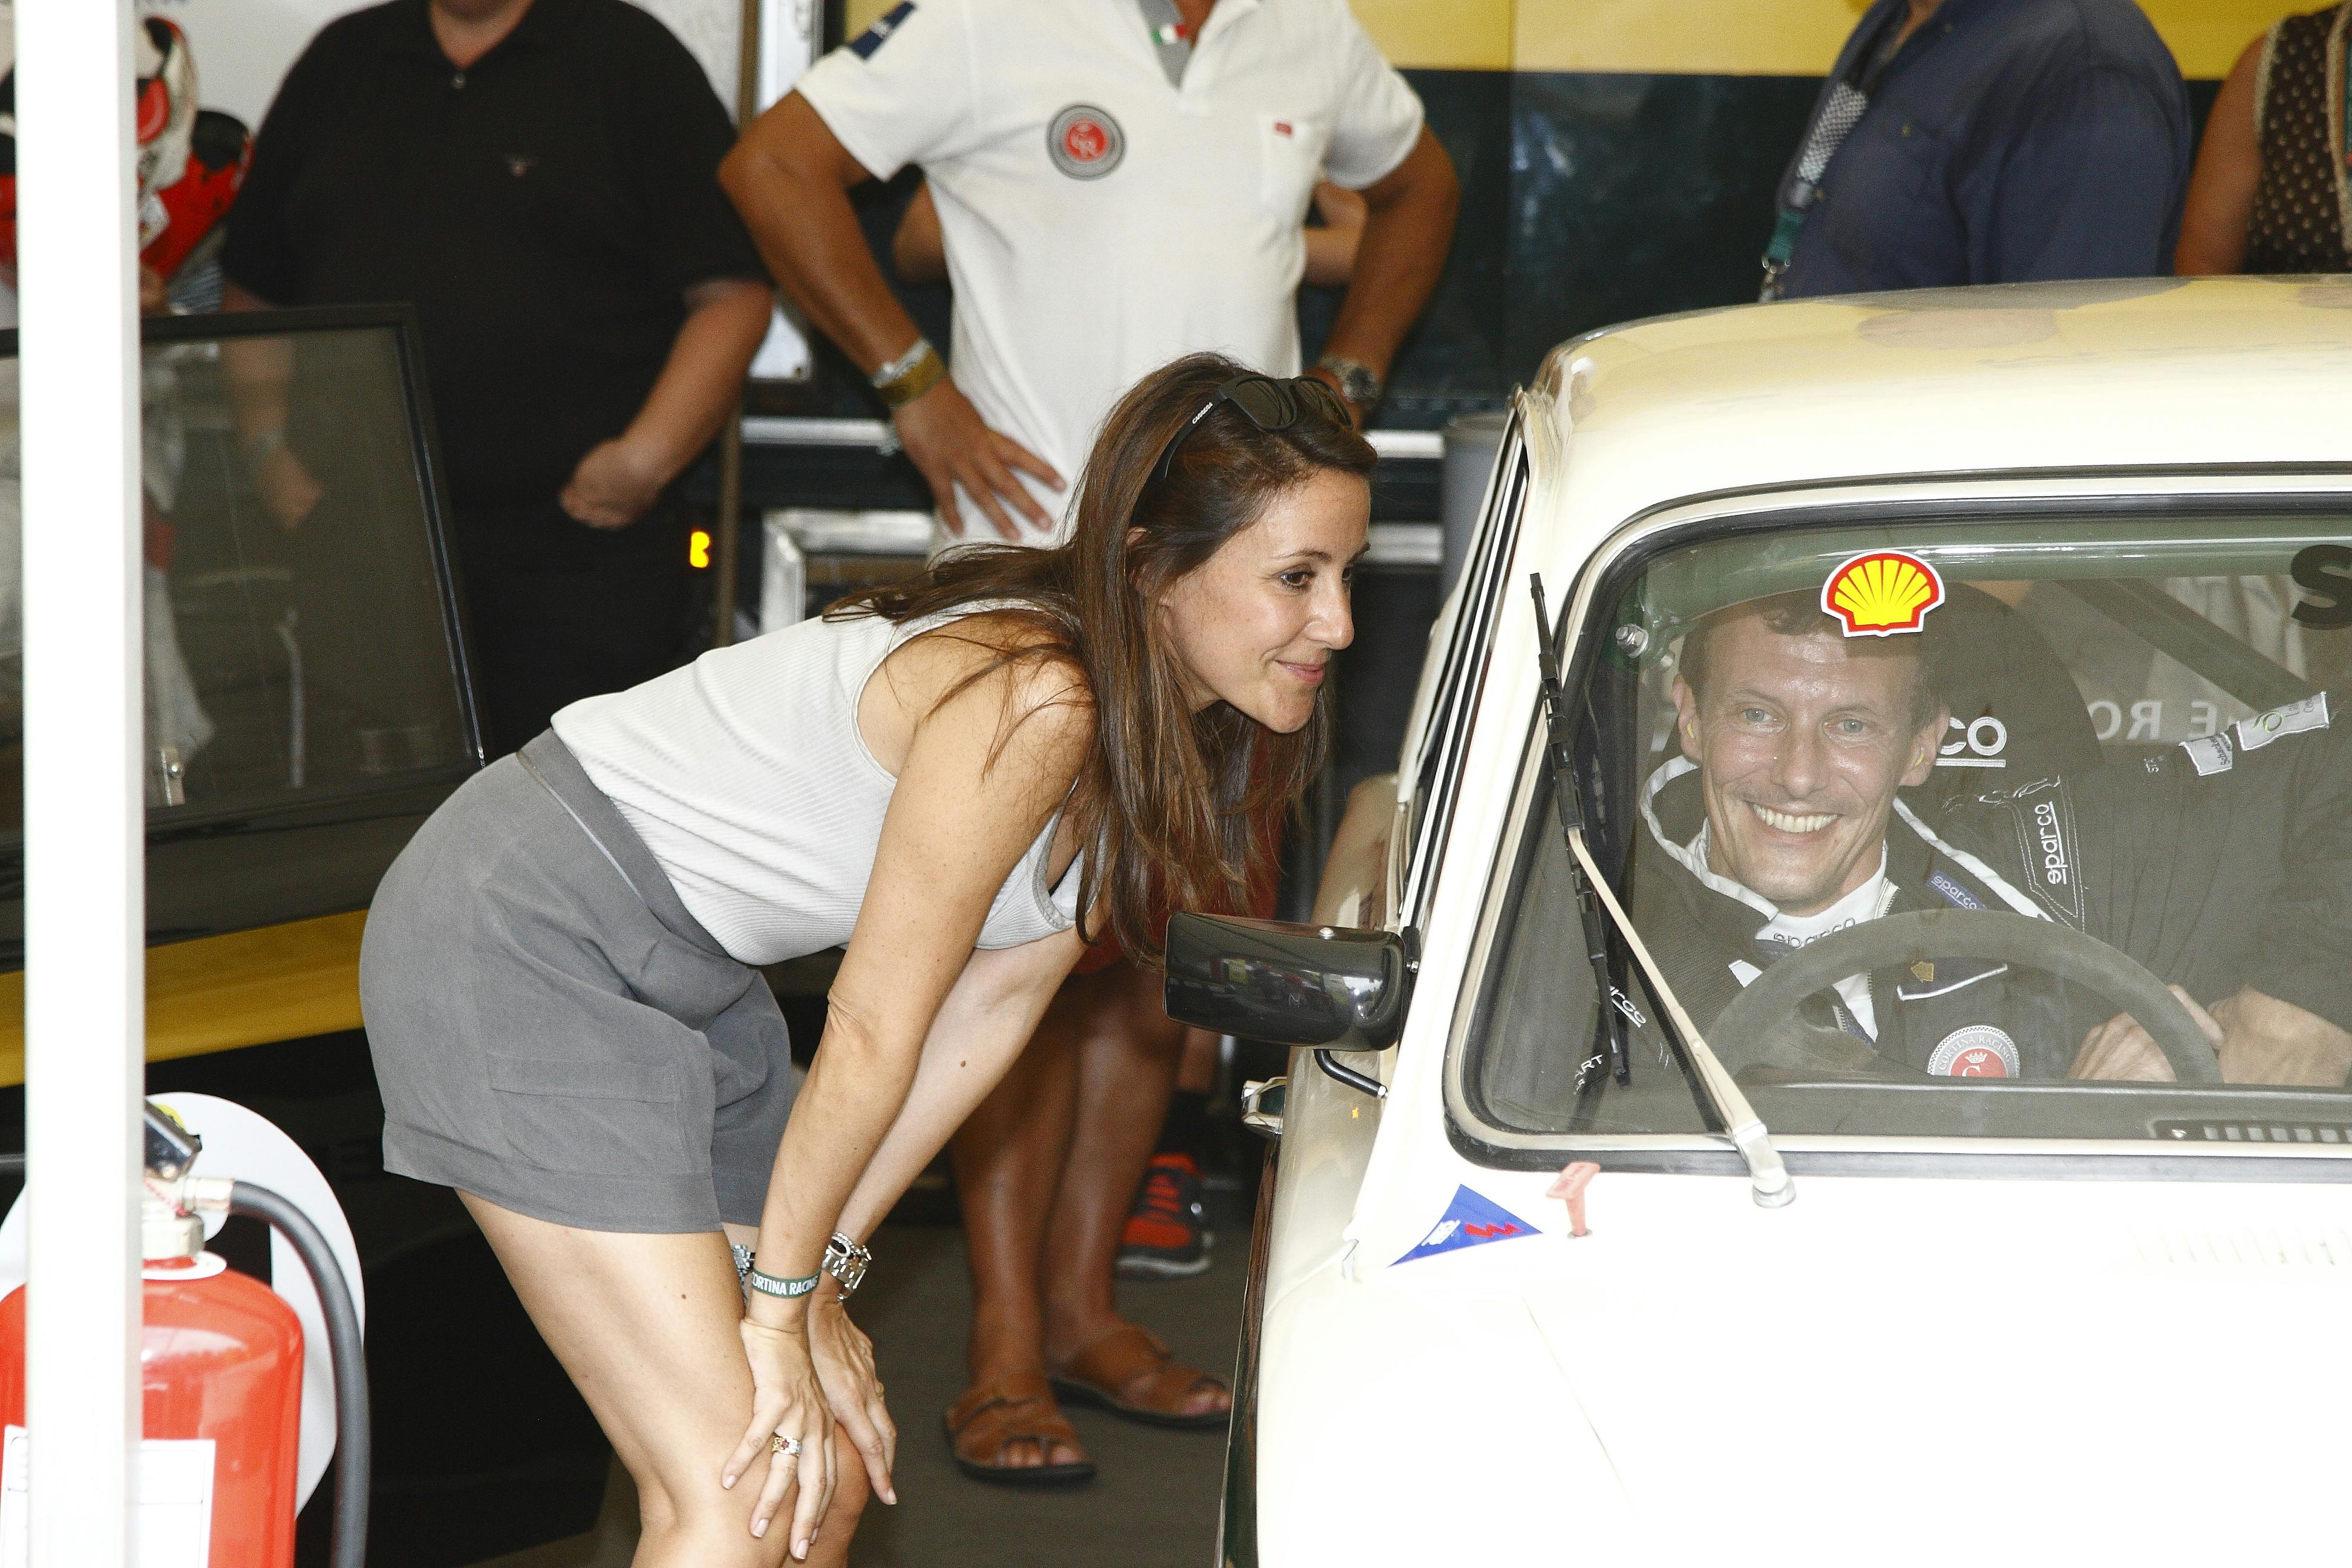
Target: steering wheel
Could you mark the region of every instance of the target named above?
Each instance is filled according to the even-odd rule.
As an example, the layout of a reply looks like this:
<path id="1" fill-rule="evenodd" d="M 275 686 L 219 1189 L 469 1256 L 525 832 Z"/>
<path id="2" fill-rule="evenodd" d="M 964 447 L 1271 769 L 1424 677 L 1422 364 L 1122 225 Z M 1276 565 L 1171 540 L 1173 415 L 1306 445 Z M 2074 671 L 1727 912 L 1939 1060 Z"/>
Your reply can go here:
<path id="1" fill-rule="evenodd" d="M 1847 976 L 1942 957 L 2008 962 L 2050 973 L 2118 1003 L 2149 1032 L 2180 1083 L 2217 1084 L 2222 1081 L 2215 1051 L 2197 1023 L 2158 977 L 2125 952 L 2060 922 L 2001 911 L 1951 910 L 1898 914 L 1854 925 L 1775 963 L 1744 990 L 1703 1033 L 1730 1070 L 1768 1062 L 1780 1026 L 1797 1019 L 1801 1000 Z M 1744 1042 L 1761 1039 L 1762 1048 L 1743 1049 Z"/>

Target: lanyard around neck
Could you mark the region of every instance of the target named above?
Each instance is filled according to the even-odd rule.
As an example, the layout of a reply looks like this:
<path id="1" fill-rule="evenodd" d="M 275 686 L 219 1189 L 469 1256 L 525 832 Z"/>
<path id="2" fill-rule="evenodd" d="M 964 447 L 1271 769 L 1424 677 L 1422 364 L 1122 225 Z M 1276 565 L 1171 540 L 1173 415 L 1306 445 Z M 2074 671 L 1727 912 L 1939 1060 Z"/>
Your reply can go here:
<path id="1" fill-rule="evenodd" d="M 1854 56 L 1847 69 L 1827 89 L 1800 151 L 1796 167 L 1762 260 L 1763 279 L 1759 299 L 1768 303 L 1781 297 L 1781 280 L 1792 258 L 1797 237 L 1821 192 L 1820 182 L 1829 163 L 1868 108 L 1873 95 L 1895 60 L 1909 50 L 1916 38 L 1890 49 L 1891 37 L 1898 37 L 1904 8 L 1898 4 Z"/>

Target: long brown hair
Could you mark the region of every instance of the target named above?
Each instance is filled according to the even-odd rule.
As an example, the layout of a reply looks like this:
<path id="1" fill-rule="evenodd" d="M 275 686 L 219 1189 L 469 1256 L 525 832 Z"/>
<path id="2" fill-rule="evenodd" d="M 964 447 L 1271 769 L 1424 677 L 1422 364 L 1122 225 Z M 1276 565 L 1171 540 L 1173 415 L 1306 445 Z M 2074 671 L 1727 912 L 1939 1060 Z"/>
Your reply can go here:
<path id="1" fill-rule="evenodd" d="M 1246 367 L 1205 353 L 1182 358 L 1144 377 L 1110 413 L 1085 465 L 1068 541 L 1049 550 L 1003 544 L 971 545 L 941 557 L 917 577 L 845 598 L 825 612 L 832 620 L 872 614 L 899 624 L 996 600 L 1023 625 L 1023 636 L 986 642 L 995 656 L 963 684 L 1019 661 L 1071 662 L 1083 670 L 1095 709 L 1096 741 L 1066 808 L 1089 851 L 1080 888 L 1092 942 L 1105 922 L 1131 958 L 1156 964 L 1160 922 L 1172 908 L 1237 911 L 1252 889 L 1271 883 L 1277 843 L 1259 826 L 1297 805 L 1323 765 L 1328 743 L 1328 686 L 1318 695 L 1311 720 L 1296 733 L 1277 734 L 1221 700 L 1193 712 L 1180 659 L 1153 608 L 1170 587 L 1261 516 L 1268 503 L 1324 470 L 1368 477 L 1376 455 L 1360 436 L 1315 409 L 1284 431 L 1264 431 L 1231 404 L 1219 405 L 1185 436 L 1165 477 L 1152 477 L 1163 451 L 1223 384 Z"/>

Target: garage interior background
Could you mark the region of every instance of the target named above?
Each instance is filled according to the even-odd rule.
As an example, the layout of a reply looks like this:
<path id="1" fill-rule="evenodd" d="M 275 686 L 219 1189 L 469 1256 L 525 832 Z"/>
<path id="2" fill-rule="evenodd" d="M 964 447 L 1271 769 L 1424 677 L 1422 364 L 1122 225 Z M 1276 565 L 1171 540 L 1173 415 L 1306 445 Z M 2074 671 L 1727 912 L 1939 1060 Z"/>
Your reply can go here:
<path id="1" fill-rule="evenodd" d="M 1599 325 L 1661 313 L 1752 300 L 1771 223 L 1773 189 L 1830 62 L 1864 7 L 1858 0 L 1353 0 L 1353 10 L 1418 92 L 1462 179 L 1462 210 L 1444 282 L 1394 374 L 1381 425 L 1435 429 L 1454 412 L 1497 405 L 1558 342 Z M 2200 128 L 2221 78 L 2248 41 L 2292 6 L 2278 0 L 2142 0 L 2189 81 L 2193 121 Z M 878 413 L 855 384 L 770 402 L 777 412 Z M 1337 301 L 1333 291 L 1305 289 L 1300 308 L 1310 361 Z M 906 178 L 868 198 L 875 227 L 885 240 L 913 182 Z M 885 0 L 849 0 L 826 41 L 855 35 L 887 7 Z M 944 326 L 946 293 L 940 289 L 908 292 Z"/>
<path id="2" fill-rule="evenodd" d="M 1828 65 L 1862 6 L 1845 0 L 1352 0 L 1376 40 L 1418 89 L 1463 179 L 1462 216 L 1444 281 L 1395 372 L 1381 426 L 1433 433 L 1456 413 L 1498 407 L 1554 343 L 1607 321 L 1752 300 L 1776 180 Z M 441 1568 L 581 1531 L 593 1520 L 609 1462 L 600 1434 L 517 1310 L 478 1233 L 445 1193 L 384 1178 L 378 1152 L 383 1115 L 360 1037 L 351 971 L 361 918 L 352 913 L 241 934 L 234 962 L 218 947 L 157 935 L 150 955 L 150 1089 L 196 1089 L 250 1105 L 291 1130 L 331 1177 L 362 1241 L 372 1308 L 368 1362 L 378 1388 L 375 1560 Z M 882 409 L 850 366 L 821 348 L 810 380 L 753 386 L 742 498 L 741 608 L 757 613 L 763 515 L 776 508 L 908 509 L 929 504 L 913 469 L 877 447 Z M 1340 751 L 1316 812 L 1327 826 L 1355 780 L 1394 765 L 1403 717 L 1438 597 L 1434 550 L 1391 552 L 1360 580 L 1358 641 L 1339 665 Z M 317 26 L 351 0 L 165 0 L 144 6 L 184 23 L 195 45 L 206 101 L 257 121 L 279 73 Z M 2188 76 L 2198 125 L 2235 54 L 2278 15 L 2318 0 L 2143 0 Z M 1374 517 L 1394 538 L 1434 532 L 1440 493 L 1434 457 L 1400 456 L 1381 465 Z M 913 188 L 911 176 L 860 194 L 861 213 L 880 254 Z M 0 1128 L 22 1127 L 21 1040 L 0 1026 Z M 891 0 L 824 0 L 824 44 L 864 29 Z M 905 295 L 928 334 L 946 343 L 949 293 L 938 287 Z M 1310 359 L 1338 303 L 1335 292 L 1307 289 L 1299 304 Z M 227 1231 L 215 1247 L 266 1273 L 266 1237 Z M 733 13 L 740 0 L 649 0 L 652 10 L 710 18 Z M 1309 893 L 1320 834 L 1307 834 L 1294 866 L 1292 909 Z M 304 1515 L 302 1561 L 323 1560 L 324 1490 Z M 204 1031 L 170 1037 L 180 991 L 198 994 Z M 22 974 L 0 973 L 0 1019 L 20 1016 Z M 706 505 L 717 501 L 717 465 L 696 480 Z"/>
<path id="3" fill-rule="evenodd" d="M 1418 93 L 1462 180 L 1461 213 L 1445 276 L 1394 370 L 1377 423 L 1381 429 L 1435 432 L 1458 413 L 1500 408 L 1559 342 L 1612 321 L 1754 300 L 1777 183 L 1830 64 L 1866 5 L 1860 0 L 1351 0 L 1354 12 Z M 1376 479 L 1374 522 L 1390 525 L 1358 590 L 1359 642 L 1338 664 L 1339 751 L 1293 864 L 1285 912 L 1303 916 L 1315 867 L 1349 789 L 1363 777 L 1393 767 L 1427 630 L 1439 606 L 1433 550 L 1396 546 L 1440 516 L 1439 463 L 1433 456 L 1391 456 Z M 911 465 L 872 446 L 753 439 L 744 458 L 741 604 L 756 612 L 761 514 L 773 508 L 919 509 L 929 498 Z M 2192 122 L 2199 130 L 2236 54 L 2288 8 L 2286 0 L 2141 0 L 2189 79 Z M 774 433 L 793 417 L 878 420 L 883 408 L 845 361 L 821 344 L 806 384 L 757 383 L 746 402 L 753 429 Z M 918 182 L 912 172 L 858 194 L 858 207 L 887 277 L 889 238 Z M 1298 300 L 1304 351 L 1311 363 L 1337 310 L 1339 290 L 1306 287 Z M 892 0 L 830 0 L 824 42 L 829 47 L 871 25 Z M 942 284 L 898 292 L 929 338 L 945 345 L 951 298 Z M 703 475 L 701 499 L 716 504 L 716 468 Z"/>

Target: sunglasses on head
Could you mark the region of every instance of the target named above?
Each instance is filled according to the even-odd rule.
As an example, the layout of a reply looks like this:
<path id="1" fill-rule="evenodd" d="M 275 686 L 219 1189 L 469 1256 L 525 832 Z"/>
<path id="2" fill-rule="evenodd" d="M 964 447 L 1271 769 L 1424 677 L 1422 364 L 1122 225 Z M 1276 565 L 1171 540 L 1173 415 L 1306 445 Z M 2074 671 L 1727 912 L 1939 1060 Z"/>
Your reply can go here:
<path id="1" fill-rule="evenodd" d="M 1317 377 L 1302 376 L 1282 379 L 1252 374 L 1226 380 L 1171 439 L 1152 472 L 1153 481 L 1164 479 L 1181 444 L 1220 405 L 1229 405 L 1238 409 L 1259 430 L 1271 433 L 1287 429 L 1311 417 L 1324 417 L 1344 429 L 1353 429 L 1353 422 L 1342 399 L 1328 384 Z"/>

